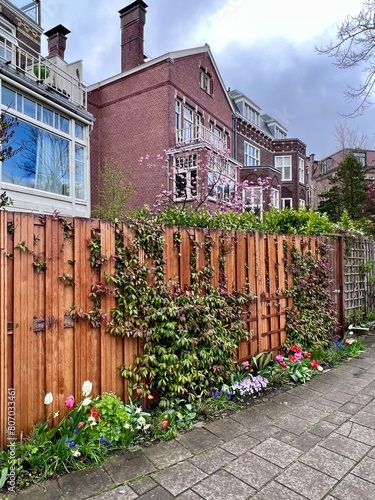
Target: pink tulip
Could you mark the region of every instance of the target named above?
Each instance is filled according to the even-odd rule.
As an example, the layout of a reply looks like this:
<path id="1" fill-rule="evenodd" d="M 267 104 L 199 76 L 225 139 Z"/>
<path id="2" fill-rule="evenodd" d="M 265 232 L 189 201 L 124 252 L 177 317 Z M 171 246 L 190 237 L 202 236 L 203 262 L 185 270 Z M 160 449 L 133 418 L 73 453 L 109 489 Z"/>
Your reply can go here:
<path id="1" fill-rule="evenodd" d="M 70 395 L 65 401 L 65 406 L 70 409 L 74 406 L 75 400 L 74 396 L 72 395 Z"/>

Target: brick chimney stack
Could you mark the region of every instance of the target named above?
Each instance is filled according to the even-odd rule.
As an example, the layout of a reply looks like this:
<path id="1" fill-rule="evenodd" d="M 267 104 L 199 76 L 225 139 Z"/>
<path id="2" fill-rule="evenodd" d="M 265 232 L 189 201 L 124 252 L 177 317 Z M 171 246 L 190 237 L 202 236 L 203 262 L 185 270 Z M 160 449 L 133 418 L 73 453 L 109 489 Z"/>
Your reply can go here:
<path id="1" fill-rule="evenodd" d="M 48 40 L 48 48 L 49 56 L 57 56 L 61 57 L 64 61 L 64 55 L 66 47 L 66 42 L 67 38 L 66 36 L 71 32 L 61 24 L 44 33 Z"/>
<path id="2" fill-rule="evenodd" d="M 124 72 L 138 66 L 144 62 L 144 27 L 146 19 L 146 14 L 147 4 L 141 0 L 137 0 L 126 7 L 119 11 L 121 23 L 121 72 Z"/>

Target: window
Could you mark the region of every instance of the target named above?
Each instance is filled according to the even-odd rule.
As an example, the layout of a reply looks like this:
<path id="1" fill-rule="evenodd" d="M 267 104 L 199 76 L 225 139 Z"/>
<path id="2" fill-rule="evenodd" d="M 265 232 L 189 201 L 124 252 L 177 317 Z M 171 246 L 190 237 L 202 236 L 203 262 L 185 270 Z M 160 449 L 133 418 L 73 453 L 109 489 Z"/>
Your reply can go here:
<path id="1" fill-rule="evenodd" d="M 86 148 L 84 126 L 27 96 L 20 93 L 9 87 L 3 86 L 1 90 L 1 102 L 4 110 L 8 115 L 17 118 L 18 126 L 14 128 L 14 134 L 12 138 L 12 148 L 20 151 L 1 165 L 1 182 L 84 200 L 87 194 L 86 189 L 85 167 L 86 161 Z M 70 136 L 71 130 L 75 134 Z"/>
<path id="2" fill-rule="evenodd" d="M 325 174 L 326 173 L 332 168 L 332 158 L 326 158 L 328 159 L 322 160 L 321 165 L 321 174 Z"/>
<path id="3" fill-rule="evenodd" d="M 352 152 L 352 154 L 356 159 L 358 161 L 363 165 L 361 166 L 366 166 L 366 157 L 365 153 Z"/>
<path id="4" fill-rule="evenodd" d="M 292 203 L 292 198 L 282 198 L 282 207 L 283 209 L 288 208 L 292 208 L 293 204 Z"/>
<path id="5" fill-rule="evenodd" d="M 174 191 L 176 201 L 190 200 L 194 199 L 197 195 L 197 153 L 192 153 L 192 154 L 179 157 L 174 157 Z"/>
<path id="6" fill-rule="evenodd" d="M 305 163 L 304 159 L 300 158 L 299 159 L 299 182 L 304 184 L 305 182 Z"/>
<path id="7" fill-rule="evenodd" d="M 304 207 L 306 206 L 305 201 L 304 199 L 299 199 L 299 207 Z"/>
<path id="8" fill-rule="evenodd" d="M 277 169 L 281 171 L 282 175 L 282 181 L 291 181 L 292 179 L 291 158 L 291 156 L 279 156 L 275 158 L 275 165 Z"/>
<path id="9" fill-rule="evenodd" d="M 244 117 L 254 124 L 257 125 L 258 125 L 259 119 L 259 113 L 246 103 L 244 103 Z"/>
<path id="10" fill-rule="evenodd" d="M 213 93 L 213 80 L 211 75 L 203 68 L 201 68 L 200 73 L 200 86 L 204 91 L 210 95 L 214 94 Z"/>
<path id="11" fill-rule="evenodd" d="M 236 178 L 236 172 L 235 167 L 220 156 L 213 154 L 207 159 L 207 165 L 209 166 L 208 181 L 208 195 L 211 199 L 225 201 L 229 203 L 232 201 L 235 192 Z"/>
<path id="12" fill-rule="evenodd" d="M 201 118 L 199 114 L 195 112 L 192 108 L 185 104 L 181 101 L 177 99 L 175 102 L 175 116 L 176 138 L 176 143 L 186 142 L 190 142 L 197 138 L 200 122 L 201 124 Z"/>
<path id="13" fill-rule="evenodd" d="M 258 166 L 260 162 L 259 159 L 260 150 L 257 148 L 246 142 L 244 144 L 244 165 L 245 167 L 252 166 Z"/>
<path id="14" fill-rule="evenodd" d="M 274 135 L 275 139 L 284 139 L 286 137 L 286 133 L 276 126 L 275 127 Z"/>
<path id="15" fill-rule="evenodd" d="M 15 51 L 18 44 L 16 37 L 16 30 L 14 26 L 2 19 L 0 22 L 0 57 L 6 61 L 15 62 Z"/>
<path id="16" fill-rule="evenodd" d="M 263 211 L 263 191 L 262 187 L 257 186 L 253 186 L 247 188 L 244 192 L 244 198 L 245 210 L 252 211 L 258 215 L 261 215 Z"/>
<path id="17" fill-rule="evenodd" d="M 271 206 L 278 209 L 280 208 L 280 194 L 279 190 L 275 188 L 271 188 L 270 199 Z"/>

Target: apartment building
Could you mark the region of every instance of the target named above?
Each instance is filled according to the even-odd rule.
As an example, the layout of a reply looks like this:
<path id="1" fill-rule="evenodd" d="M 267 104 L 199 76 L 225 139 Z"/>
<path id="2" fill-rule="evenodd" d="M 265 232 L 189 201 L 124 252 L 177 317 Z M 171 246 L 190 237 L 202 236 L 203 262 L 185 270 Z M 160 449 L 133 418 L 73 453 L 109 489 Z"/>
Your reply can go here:
<path id="1" fill-rule="evenodd" d="M 13 210 L 46 213 L 57 211 L 61 214 L 90 217 L 89 133 L 93 123 L 93 117 L 87 110 L 85 87 L 82 83 L 83 61 L 65 62 L 64 56 L 69 30 L 60 24 L 43 33 L 41 22 L 41 2 L 37 0 L 0 0 L 0 94 L 1 110 L 7 119 L 15 121 L 10 145 L 17 153 L 2 163 L 0 173 L 0 187 L 13 201 Z M 46 36 L 48 40 L 48 54 L 44 58 L 41 53 L 41 36 Z"/>
<path id="2" fill-rule="evenodd" d="M 342 161 L 350 154 L 351 154 L 365 166 L 368 167 L 368 177 L 375 180 L 375 151 L 366 149 L 356 148 L 343 148 L 328 156 L 317 161 L 314 155 L 310 155 L 307 162 L 307 168 L 308 178 L 307 182 L 308 194 L 308 204 L 310 208 L 317 210 L 321 200 L 320 195 L 328 191 L 331 187 L 329 180 L 331 176 L 336 173 Z"/>
<path id="3" fill-rule="evenodd" d="M 297 208 L 305 203 L 305 171 L 306 147 L 300 140 L 287 138 L 287 130 L 273 118 L 265 114 L 241 92 L 227 90 L 208 45 L 168 53 L 151 60 L 144 57 L 144 30 L 147 6 L 142 0 L 136 0 L 120 11 L 121 45 L 121 73 L 88 87 L 88 109 L 96 119 L 91 138 L 92 205 L 98 204 L 101 181 L 100 173 L 105 163 L 113 161 L 122 165 L 124 174 L 133 187 L 132 208 L 154 204 L 157 195 L 166 190 L 177 202 L 186 203 L 204 195 L 212 205 L 219 200 L 230 200 L 230 194 L 237 185 L 244 182 L 251 188 L 242 191 L 247 206 L 261 212 L 271 206 Z M 205 176 L 199 175 L 204 170 Z"/>

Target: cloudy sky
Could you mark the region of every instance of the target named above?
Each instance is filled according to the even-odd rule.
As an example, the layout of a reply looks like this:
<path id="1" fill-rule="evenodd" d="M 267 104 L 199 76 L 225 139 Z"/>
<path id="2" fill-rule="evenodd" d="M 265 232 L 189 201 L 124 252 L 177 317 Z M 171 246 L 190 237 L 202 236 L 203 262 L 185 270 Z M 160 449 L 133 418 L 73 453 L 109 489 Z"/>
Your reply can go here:
<path id="1" fill-rule="evenodd" d="M 369 147 L 375 148 L 375 105 L 358 118 L 348 119 L 342 116 L 354 110 L 355 104 L 348 101 L 343 94 L 348 85 L 355 87 L 364 79 L 364 73 L 359 70 L 341 70 L 333 64 L 333 59 L 317 53 L 316 48 L 326 45 L 335 38 L 337 27 L 349 15 L 356 15 L 362 8 L 362 0 L 317 0 L 313 2 L 264 0 L 145 0 L 148 6 L 145 30 L 145 53 L 151 58 L 173 51 L 209 44 L 226 86 L 243 92 L 266 113 L 273 116 L 287 128 L 289 137 L 299 137 L 307 146 L 307 154 L 315 153 L 317 159 L 327 156 L 338 149 L 334 129 L 345 124 L 351 129 L 368 135 L 370 142 Z M 47 30 L 60 23 L 71 31 L 67 42 L 66 59 L 69 63 L 81 58 L 84 63 L 84 81 L 88 84 L 97 82 L 120 72 L 120 23 L 118 11 L 129 4 L 130 0 L 42 0 L 42 28 Z"/>

